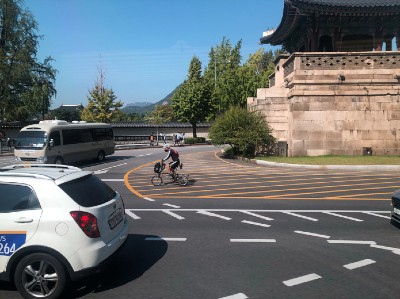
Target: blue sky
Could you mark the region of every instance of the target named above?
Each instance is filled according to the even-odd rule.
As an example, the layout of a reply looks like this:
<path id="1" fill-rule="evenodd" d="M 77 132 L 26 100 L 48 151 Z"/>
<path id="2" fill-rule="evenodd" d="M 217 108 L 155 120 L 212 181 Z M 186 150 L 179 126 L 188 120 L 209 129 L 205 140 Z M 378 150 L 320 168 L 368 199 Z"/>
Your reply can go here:
<path id="1" fill-rule="evenodd" d="M 234 45 L 242 38 L 242 62 L 246 61 L 250 53 L 254 53 L 260 48 L 267 50 L 274 49 L 269 46 L 257 44 L 264 30 L 278 27 L 282 17 L 284 0 L 139 0 L 25 0 L 25 6 L 33 15 L 38 24 L 39 34 L 43 36 L 38 51 L 38 58 L 41 62 L 46 57 L 51 55 L 54 60 L 53 65 L 58 71 L 56 82 L 57 95 L 53 100 L 52 109 L 64 104 L 87 104 L 87 96 L 94 85 L 101 65 L 105 73 L 105 83 L 108 88 L 112 88 L 117 98 L 126 104 L 140 101 L 157 102 L 166 96 L 186 78 L 190 61 L 194 55 L 199 57 L 204 68 L 208 63 L 208 54 L 211 48 L 221 43 L 224 36 Z"/>

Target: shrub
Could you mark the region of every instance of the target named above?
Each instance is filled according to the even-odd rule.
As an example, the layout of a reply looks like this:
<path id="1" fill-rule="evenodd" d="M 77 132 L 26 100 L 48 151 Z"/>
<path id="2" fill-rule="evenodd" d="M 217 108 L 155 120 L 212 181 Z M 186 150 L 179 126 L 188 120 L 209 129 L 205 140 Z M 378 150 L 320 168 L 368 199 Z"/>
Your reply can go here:
<path id="1" fill-rule="evenodd" d="M 231 107 L 231 108 L 218 118 L 217 118 L 215 123 L 211 126 L 209 134 L 213 144 L 220 145 L 228 144 L 232 147 L 233 155 L 241 155 L 247 157 L 253 157 L 261 154 L 266 155 L 273 153 L 275 146 L 275 138 L 270 134 L 271 130 L 263 115 L 259 112 L 251 112 L 246 109 L 238 107 Z"/>
<path id="2" fill-rule="evenodd" d="M 194 138 L 188 137 L 190 138 L 185 138 L 185 144 L 191 144 L 206 143 L 206 139 L 203 137 L 192 137 Z"/>

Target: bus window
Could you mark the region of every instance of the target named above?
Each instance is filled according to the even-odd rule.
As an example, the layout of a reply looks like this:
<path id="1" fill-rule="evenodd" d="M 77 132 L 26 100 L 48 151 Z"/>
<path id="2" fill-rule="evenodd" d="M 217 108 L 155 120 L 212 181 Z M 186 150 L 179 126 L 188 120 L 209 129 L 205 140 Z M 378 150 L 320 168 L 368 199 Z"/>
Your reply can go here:
<path id="1" fill-rule="evenodd" d="M 52 140 L 53 140 L 53 145 L 51 146 L 60 146 L 61 144 L 60 132 L 58 131 L 54 131 L 50 133 L 49 141 Z"/>
<path id="2" fill-rule="evenodd" d="M 18 135 L 16 141 L 15 149 L 43 149 L 46 143 L 47 139 L 47 133 L 43 131 L 21 131 Z"/>
<path id="3" fill-rule="evenodd" d="M 93 141 L 92 130 L 90 129 L 70 129 L 68 130 L 62 130 L 63 140 L 63 145 L 91 142 Z"/>
<path id="4" fill-rule="evenodd" d="M 113 133 L 112 129 L 104 128 L 98 128 L 93 129 L 93 136 L 95 141 L 113 140 Z"/>

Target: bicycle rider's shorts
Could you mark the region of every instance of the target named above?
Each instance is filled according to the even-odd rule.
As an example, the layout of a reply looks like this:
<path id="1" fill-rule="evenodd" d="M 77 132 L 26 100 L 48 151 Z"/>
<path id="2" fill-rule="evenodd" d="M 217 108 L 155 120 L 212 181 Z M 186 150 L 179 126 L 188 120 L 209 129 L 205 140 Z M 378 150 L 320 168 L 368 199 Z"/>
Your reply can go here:
<path id="1" fill-rule="evenodd" d="M 171 163 L 169 164 L 171 169 L 175 169 L 180 165 L 180 161 L 179 159 L 176 161 L 169 162 Z"/>

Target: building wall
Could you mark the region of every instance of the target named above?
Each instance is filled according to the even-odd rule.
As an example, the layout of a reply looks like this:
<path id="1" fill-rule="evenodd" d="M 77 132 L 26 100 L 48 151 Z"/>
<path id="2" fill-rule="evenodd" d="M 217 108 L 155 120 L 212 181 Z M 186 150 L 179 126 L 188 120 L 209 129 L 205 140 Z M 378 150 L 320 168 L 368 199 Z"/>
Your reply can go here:
<path id="1" fill-rule="evenodd" d="M 288 156 L 343 155 L 362 155 L 369 147 L 374 155 L 400 155 L 400 52 L 362 52 L 360 53 L 294 53 L 290 58 L 284 57 L 280 62 L 283 67 L 276 69 L 275 78 L 281 77 L 281 81 L 275 79 L 270 88 L 258 90 L 257 97 L 248 99 L 248 109 L 262 111 L 273 130 L 274 135 L 278 141 L 288 142 Z M 277 85 L 278 81 L 283 83 Z"/>

